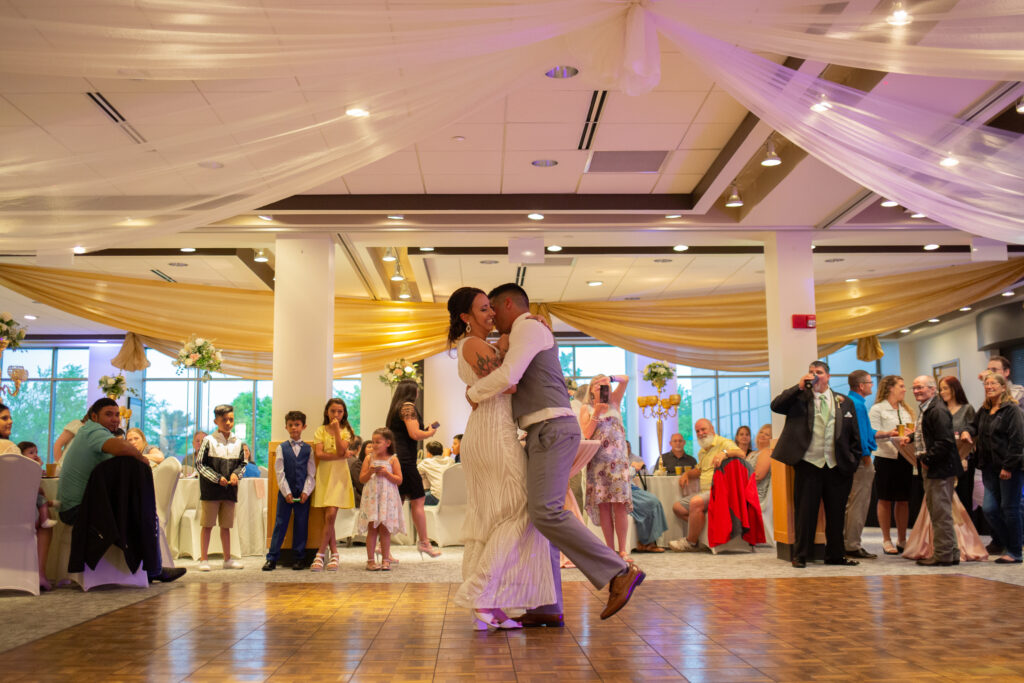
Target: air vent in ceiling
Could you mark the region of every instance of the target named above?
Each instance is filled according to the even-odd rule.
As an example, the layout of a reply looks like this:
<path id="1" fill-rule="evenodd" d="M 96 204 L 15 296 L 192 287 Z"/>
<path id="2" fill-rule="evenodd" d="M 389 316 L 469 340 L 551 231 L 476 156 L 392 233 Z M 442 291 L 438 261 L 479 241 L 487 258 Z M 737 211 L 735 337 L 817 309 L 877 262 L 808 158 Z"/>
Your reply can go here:
<path id="1" fill-rule="evenodd" d="M 668 151 L 597 151 L 592 154 L 585 173 L 658 173 L 668 154 Z"/>
<path id="2" fill-rule="evenodd" d="M 158 269 L 151 269 L 150 273 L 151 272 L 163 280 L 167 282 L 176 282 L 176 280 Z"/>
<path id="3" fill-rule="evenodd" d="M 110 119 L 116 124 L 129 139 L 136 144 L 143 144 L 147 142 L 146 138 L 134 128 L 118 110 L 99 92 L 87 92 L 86 94 L 95 105 Z"/>
<path id="4" fill-rule="evenodd" d="M 545 256 L 543 264 L 534 264 L 534 267 L 541 267 L 539 266 L 549 267 L 553 266 L 560 267 L 572 267 L 576 258 L 572 256 Z"/>
<path id="5" fill-rule="evenodd" d="M 590 150 L 596 130 L 608 92 L 605 90 L 593 92 L 592 98 L 581 136 L 578 146 L 578 150 Z"/>

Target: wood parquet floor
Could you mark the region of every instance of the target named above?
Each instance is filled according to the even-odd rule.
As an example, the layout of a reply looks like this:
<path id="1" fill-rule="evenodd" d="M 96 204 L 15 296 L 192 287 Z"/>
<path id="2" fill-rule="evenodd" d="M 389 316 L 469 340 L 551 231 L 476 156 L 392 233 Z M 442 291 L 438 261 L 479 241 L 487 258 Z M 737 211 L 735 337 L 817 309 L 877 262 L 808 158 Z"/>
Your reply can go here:
<path id="1" fill-rule="evenodd" d="M 599 621 L 606 595 L 582 583 L 565 583 L 566 628 L 484 633 L 471 631 L 468 613 L 449 602 L 456 584 L 189 584 L 0 654 L 0 680 L 7 681 L 348 681 L 584 681 L 690 680 L 694 681 L 1024 681 L 1024 587 L 957 575 L 879 577 L 647 581 L 618 616 Z"/>

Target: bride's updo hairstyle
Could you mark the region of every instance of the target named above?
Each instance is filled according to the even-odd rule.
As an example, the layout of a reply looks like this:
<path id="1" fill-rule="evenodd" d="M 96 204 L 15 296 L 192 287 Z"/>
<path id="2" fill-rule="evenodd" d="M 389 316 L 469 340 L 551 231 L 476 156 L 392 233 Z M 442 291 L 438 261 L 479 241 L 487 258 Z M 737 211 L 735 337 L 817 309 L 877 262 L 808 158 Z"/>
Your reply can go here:
<path id="1" fill-rule="evenodd" d="M 473 302 L 478 295 L 487 294 L 480 289 L 472 287 L 461 287 L 451 294 L 446 305 L 450 316 L 450 323 L 447 340 L 449 348 L 453 347 L 458 339 L 466 332 L 466 323 L 460 318 L 461 314 L 471 314 Z"/>

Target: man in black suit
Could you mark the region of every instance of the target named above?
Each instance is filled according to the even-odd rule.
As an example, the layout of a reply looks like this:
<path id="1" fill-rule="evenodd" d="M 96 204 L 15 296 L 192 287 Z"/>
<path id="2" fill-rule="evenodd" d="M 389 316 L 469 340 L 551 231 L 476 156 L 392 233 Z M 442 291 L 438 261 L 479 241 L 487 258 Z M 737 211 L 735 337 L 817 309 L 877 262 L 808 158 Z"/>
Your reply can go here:
<path id="1" fill-rule="evenodd" d="M 859 431 L 854 404 L 847 396 L 833 392 L 829 387 L 829 366 L 821 360 L 810 363 L 809 371 L 796 385 L 784 391 L 771 402 L 771 411 L 787 416 L 785 424 L 771 457 L 794 467 L 794 540 L 791 557 L 794 568 L 804 568 L 808 559 L 813 559 L 813 549 L 819 506 L 824 503 L 826 526 L 825 564 L 857 566 L 858 562 L 845 557 L 844 535 L 845 507 L 861 454 Z"/>

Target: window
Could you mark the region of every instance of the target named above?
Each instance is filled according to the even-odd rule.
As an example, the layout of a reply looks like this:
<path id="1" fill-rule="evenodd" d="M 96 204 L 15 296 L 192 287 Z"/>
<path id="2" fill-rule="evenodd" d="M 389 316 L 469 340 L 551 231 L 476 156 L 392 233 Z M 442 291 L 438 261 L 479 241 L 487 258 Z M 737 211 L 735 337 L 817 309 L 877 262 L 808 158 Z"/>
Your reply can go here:
<path id="1" fill-rule="evenodd" d="M 11 439 L 16 442 L 30 441 L 36 444 L 42 459 L 48 462 L 52 457 L 52 446 L 65 425 L 73 419 L 80 419 L 87 409 L 89 351 L 82 348 L 30 348 L 4 352 L 0 375 L 6 388 L 13 391 L 13 382 L 8 379 L 7 367 L 22 366 L 29 372 L 29 380 L 23 383 L 17 396 L 3 395 L 3 402 L 10 407 L 14 423 Z"/>
<path id="2" fill-rule="evenodd" d="M 361 396 L 361 381 L 357 378 L 346 378 L 333 381 L 333 395 L 345 401 L 349 422 L 355 435 L 361 435 L 360 404 Z M 322 416 L 317 415 L 314 424 L 322 423 Z M 362 435 L 365 439 L 369 435 Z"/>
<path id="3" fill-rule="evenodd" d="M 606 345 L 559 345 L 558 349 L 563 375 L 572 377 L 580 386 L 589 382 L 596 375 L 617 375 L 626 374 L 626 351 L 620 348 Z M 627 434 L 629 433 L 629 417 L 633 409 L 631 395 L 627 393 L 620 406 L 622 415 L 623 426 Z"/>

